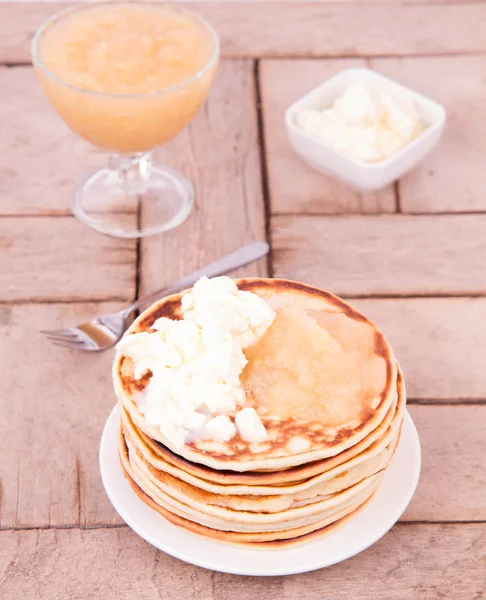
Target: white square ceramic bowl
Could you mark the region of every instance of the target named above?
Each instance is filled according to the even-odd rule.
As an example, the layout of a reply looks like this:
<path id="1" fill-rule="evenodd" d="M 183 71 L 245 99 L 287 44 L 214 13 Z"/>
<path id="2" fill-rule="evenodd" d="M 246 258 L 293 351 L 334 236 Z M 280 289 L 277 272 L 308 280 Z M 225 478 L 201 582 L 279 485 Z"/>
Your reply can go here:
<path id="1" fill-rule="evenodd" d="M 396 180 L 422 160 L 438 142 L 444 129 L 446 114 L 445 108 L 432 100 L 370 69 L 364 68 L 350 68 L 340 72 L 312 90 L 288 108 L 285 115 L 285 122 L 290 142 L 295 152 L 313 168 L 339 180 L 362 192 L 368 192 L 380 189 Z M 333 149 L 296 126 L 295 121 L 296 112 L 304 108 L 323 108 L 331 104 L 334 99 L 342 94 L 350 84 L 363 82 L 394 89 L 404 95 L 411 96 L 425 126 L 424 131 L 400 151 L 391 157 L 378 163 L 368 163 L 355 159 Z"/>

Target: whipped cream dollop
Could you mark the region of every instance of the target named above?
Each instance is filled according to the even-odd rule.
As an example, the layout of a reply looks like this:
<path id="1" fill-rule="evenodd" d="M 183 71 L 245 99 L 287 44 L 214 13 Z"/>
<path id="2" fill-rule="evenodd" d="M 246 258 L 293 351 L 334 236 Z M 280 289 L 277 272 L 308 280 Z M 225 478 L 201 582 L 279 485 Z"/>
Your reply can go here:
<path id="1" fill-rule="evenodd" d="M 214 439 L 225 443 L 238 433 L 249 442 L 264 441 L 268 435 L 254 408 L 242 408 L 245 402 L 245 394 L 239 378 L 247 362 L 242 349 L 257 342 L 275 319 L 275 311 L 258 295 L 238 289 L 234 281 L 227 277 L 208 278 L 203 276 L 181 300 L 183 320 L 160 318 L 152 325 L 153 332 L 126 334 L 115 347 L 121 353 L 134 361 L 134 378 L 139 379 L 149 370 L 152 375 L 137 406 L 149 425 L 156 426 L 173 447 L 181 447 L 185 443 L 200 439 Z"/>
<path id="2" fill-rule="evenodd" d="M 329 107 L 322 109 L 303 109 L 297 112 L 295 120 L 297 126 L 325 143 L 332 148 L 356 159 L 366 162 L 377 162 L 385 160 L 399 151 L 414 139 L 423 129 L 422 122 L 412 99 L 405 95 L 384 87 L 362 83 L 357 83 L 349 86 Z"/>

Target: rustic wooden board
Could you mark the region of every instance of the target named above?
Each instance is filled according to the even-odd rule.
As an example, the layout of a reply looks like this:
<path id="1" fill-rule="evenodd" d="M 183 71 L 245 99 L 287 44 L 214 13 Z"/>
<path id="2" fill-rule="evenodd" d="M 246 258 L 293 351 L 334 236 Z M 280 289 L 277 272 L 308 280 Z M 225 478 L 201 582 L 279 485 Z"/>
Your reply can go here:
<path id="1" fill-rule="evenodd" d="M 184 172 L 197 185 L 197 207 L 185 225 L 169 234 L 142 241 L 137 262 L 137 244 L 100 236 L 68 216 L 71 191 L 83 173 L 104 163 L 103 155 L 72 135 L 47 105 L 30 67 L 0 68 L 0 248 L 0 301 L 19 304 L 0 304 L 0 436 L 3 441 L 0 477 L 0 597 L 5 600 L 118 598 L 224 600 L 320 598 L 324 593 L 334 600 L 374 597 L 392 600 L 481 599 L 486 593 L 485 463 L 486 375 L 483 356 L 486 333 L 486 297 L 405 298 L 400 296 L 484 296 L 486 278 L 484 233 L 486 217 L 479 215 L 417 216 L 397 215 L 335 216 L 339 213 L 392 213 L 396 207 L 393 189 L 364 198 L 308 170 L 292 155 L 285 138 L 282 113 L 293 100 L 332 73 L 347 66 L 366 64 L 444 103 L 449 111 L 448 129 L 437 151 L 398 184 L 402 212 L 483 212 L 484 100 L 486 2 L 429 0 L 354 2 L 194 2 L 186 3 L 208 17 L 221 35 L 224 60 L 208 103 L 189 129 L 159 152 L 158 159 Z M 323 571 L 285 578 L 241 578 L 198 569 L 158 552 L 123 526 L 102 489 L 97 462 L 100 432 L 114 401 L 110 376 L 111 352 L 94 356 L 57 349 L 36 333 L 40 327 L 64 327 L 123 303 L 94 302 L 108 299 L 128 301 L 135 295 L 138 272 L 141 292 L 152 290 L 252 239 L 265 239 L 265 211 L 279 214 L 271 220 L 276 273 L 308 281 L 353 298 L 352 303 L 376 321 L 390 339 L 405 372 L 411 412 L 420 433 L 424 464 L 418 489 L 400 524 L 369 550 L 350 560 Z M 30 39 L 38 25 L 66 3 L 0 3 L 0 63 L 28 63 Z M 264 207 L 256 98 L 261 95 L 270 207 Z M 266 260 L 239 273 L 266 275 Z"/>
<path id="2" fill-rule="evenodd" d="M 365 59 L 325 59 L 319 60 L 301 59 L 289 60 L 263 60 L 260 64 L 260 82 L 265 138 L 266 157 L 271 213 L 305 213 L 309 214 L 330 213 L 371 213 L 394 212 L 396 206 L 394 189 L 391 185 L 383 191 L 362 195 L 314 170 L 295 154 L 288 141 L 284 118 L 286 109 L 301 96 L 336 73 L 346 68 L 367 66 Z"/>
<path id="3" fill-rule="evenodd" d="M 428 298 L 416 299 L 351 300 L 354 305 L 378 324 L 389 339 L 397 357 L 405 372 L 409 398 L 427 401 L 462 401 L 486 399 L 486 375 L 484 367 L 484 341 L 486 337 L 486 298 Z"/>
<path id="4" fill-rule="evenodd" d="M 482 294 L 486 293 L 486 248 L 484 236 L 486 217 L 482 215 L 453 215 L 413 216 L 333 216 L 279 216 L 272 219 L 272 234 L 274 254 L 274 271 L 276 276 L 293 278 L 324 287 L 340 295 L 351 296 L 394 295 L 463 295 Z"/>
<path id="5" fill-rule="evenodd" d="M 445 133 L 437 148 L 424 162 L 401 179 L 399 185 L 401 210 L 406 213 L 486 211 L 484 164 L 486 159 L 486 82 L 484 75 L 486 68 L 486 55 L 474 56 L 435 57 L 392 59 L 371 59 L 371 67 L 432 98 L 445 106 L 448 112 L 448 118 Z"/>
<path id="6" fill-rule="evenodd" d="M 70 214 L 70 202 L 77 184 L 85 174 L 105 165 L 106 157 L 70 132 L 46 101 L 31 67 L 4 68 L 0 69 L 0 129 L 5 132 L 15 125 L 10 134 L 0 136 L 0 215 Z"/>
<path id="7" fill-rule="evenodd" d="M 374 546 L 354 558 L 326 569 L 296 576 L 263 578 L 235 576 L 217 573 L 191 566 L 154 549 L 127 528 L 84 531 L 75 530 L 11 531 L 0 533 L 0 579 L 5 600 L 20 598 L 40 600 L 89 600 L 101 597 L 133 600 L 151 600 L 155 597 L 165 600 L 244 600 L 260 597 L 270 600 L 321 599 L 324 590 L 327 597 L 337 600 L 384 598 L 388 600 L 436 600 L 442 598 L 480 599 L 484 594 L 484 574 L 486 567 L 486 524 L 450 525 L 425 525 L 398 525 Z"/>
<path id="8" fill-rule="evenodd" d="M 194 184 L 196 191 L 196 205 L 186 223 L 166 234 L 145 239 L 141 241 L 141 292 L 152 291 L 213 260 L 253 239 L 265 239 L 264 210 L 261 180 L 252 61 L 244 60 L 222 61 L 215 83 L 205 107 L 186 131 L 158 153 L 158 159 L 184 173 Z M 238 271 L 246 275 L 264 275 L 266 271 L 266 260 Z M 149 222 L 151 214 L 142 214 L 142 221 Z"/>
<path id="9" fill-rule="evenodd" d="M 196 9 L 211 22 L 221 37 L 223 55 L 229 56 L 362 56 L 375 55 L 446 54 L 462 52 L 482 52 L 486 50 L 486 42 L 482 25 L 486 19 L 486 5 L 481 2 L 421 3 L 373 2 L 354 3 L 344 2 L 311 2 L 293 3 L 276 1 L 258 4 L 258 11 L 253 2 L 199 2 Z M 30 41 L 36 29 L 55 12 L 65 7 L 66 3 L 0 3 L 0 20 L 4 33 L 0 42 L 0 61 L 9 63 L 28 62 Z"/>
<path id="10" fill-rule="evenodd" d="M 486 439 L 484 433 L 486 429 L 486 406 L 416 406 L 408 407 L 419 432 L 422 449 L 422 472 L 417 490 L 402 519 L 414 521 L 486 521 L 486 504 L 484 500 L 486 493 Z"/>
<path id="11" fill-rule="evenodd" d="M 106 525 L 120 522 L 102 487 L 98 464 L 99 441 L 103 425 L 115 401 L 110 372 L 114 351 L 109 350 L 101 354 L 74 352 L 54 346 L 37 331 L 41 328 L 56 329 L 76 324 L 96 314 L 121 308 L 121 304 L 106 303 L 0 306 L 0 378 L 3 383 L 0 398 L 0 437 L 2 441 L 0 512 L 0 528 L 81 526 Z"/>
<path id="12" fill-rule="evenodd" d="M 0 219 L 0 300 L 6 301 L 29 300 L 37 301 L 52 300 L 76 300 L 133 299 L 135 291 L 136 267 L 136 246 L 134 241 L 117 239 L 99 234 L 72 217 L 5 217 Z M 126 214 L 126 219 L 137 218 Z"/>

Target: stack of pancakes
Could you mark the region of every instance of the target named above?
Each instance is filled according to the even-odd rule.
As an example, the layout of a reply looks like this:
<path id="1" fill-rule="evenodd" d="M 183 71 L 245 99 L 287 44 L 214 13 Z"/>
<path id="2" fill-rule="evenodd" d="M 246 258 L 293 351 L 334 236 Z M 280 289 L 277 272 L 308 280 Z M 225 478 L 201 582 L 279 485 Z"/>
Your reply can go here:
<path id="1" fill-rule="evenodd" d="M 119 442 L 119 454 L 123 471 L 135 493 L 148 505 L 174 524 L 196 533 L 230 543 L 256 547 L 284 547 L 314 539 L 330 532 L 353 517 L 366 503 L 378 488 L 398 443 L 406 399 L 403 379 L 388 342 L 372 323 L 345 302 L 321 290 L 286 280 L 247 279 L 237 281 L 238 287 L 258 294 L 276 310 L 276 319 L 262 339 L 253 347 L 245 350 L 249 363 L 241 376 L 248 401 L 257 409 L 269 435 L 265 442 L 247 442 L 238 435 L 228 442 L 201 440 L 174 449 L 158 429 L 146 423 L 137 403 L 150 379 L 150 373 L 136 380 L 132 360 L 118 353 L 114 362 L 114 384 L 122 415 Z M 129 333 L 149 331 L 155 320 L 161 317 L 177 319 L 182 317 L 179 294 L 159 301 L 142 314 L 131 326 Z"/>

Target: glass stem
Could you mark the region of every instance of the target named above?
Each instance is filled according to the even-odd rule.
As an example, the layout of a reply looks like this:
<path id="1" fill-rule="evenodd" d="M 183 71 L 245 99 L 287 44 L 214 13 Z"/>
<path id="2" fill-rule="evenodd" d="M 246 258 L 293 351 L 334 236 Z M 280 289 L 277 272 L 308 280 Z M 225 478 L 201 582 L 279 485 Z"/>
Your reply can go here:
<path id="1" fill-rule="evenodd" d="M 152 162 L 152 151 L 145 153 L 139 153 L 127 155 L 125 154 L 110 154 L 108 164 L 110 171 L 112 171 L 115 184 L 121 188 L 125 196 L 130 196 L 134 194 L 140 194 L 144 193 L 147 182 L 150 176 L 150 170 Z"/>

